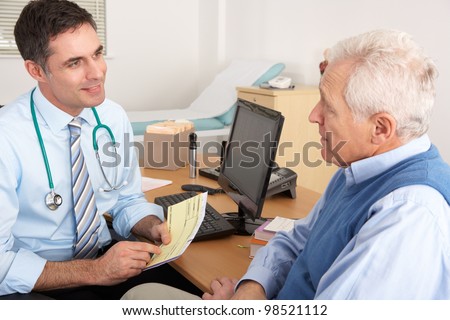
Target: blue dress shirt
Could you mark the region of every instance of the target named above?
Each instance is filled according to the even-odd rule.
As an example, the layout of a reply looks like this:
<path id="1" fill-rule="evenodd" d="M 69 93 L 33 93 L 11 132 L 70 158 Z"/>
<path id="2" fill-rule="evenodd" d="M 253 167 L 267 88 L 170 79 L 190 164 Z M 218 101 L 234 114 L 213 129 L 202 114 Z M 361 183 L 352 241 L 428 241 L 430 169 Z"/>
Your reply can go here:
<path id="1" fill-rule="evenodd" d="M 450 208 L 443 196 L 433 188 L 422 185 L 412 185 L 397 189 L 373 204 L 369 211 L 375 213 L 362 227 L 355 237 L 348 243 L 321 279 L 317 288 L 315 299 L 450 299 Z M 327 189 L 321 198 L 307 217 L 296 222 L 292 232 L 280 232 L 263 248 L 258 251 L 247 272 L 241 280 L 255 280 L 263 286 L 268 298 L 274 298 L 282 287 L 293 263 L 303 249 L 327 196 Z M 364 181 L 390 168 L 408 157 L 427 151 L 431 145 L 428 136 L 425 135 L 394 150 L 356 162 L 344 170 L 347 187 Z"/>
<path id="2" fill-rule="evenodd" d="M 10 104 L 0 109 L 0 144 L 2 148 L 0 159 L 0 171 L 2 175 L 0 182 L 0 201 L 2 209 L 0 213 L 0 296 L 16 292 L 25 293 L 30 292 L 41 273 L 47 260 L 52 261 L 63 261 L 72 259 L 76 227 L 74 217 L 72 197 L 70 152 L 70 133 L 67 125 L 74 118 L 57 108 L 48 101 L 37 88 L 33 96 L 35 104 L 37 119 L 46 150 L 53 179 L 55 192 L 62 196 L 64 202 L 57 210 L 51 211 L 45 204 L 45 196 L 50 192 L 48 179 L 40 147 L 30 112 L 30 92 L 26 93 Z M 102 174 L 93 149 L 92 132 L 97 123 L 93 113 L 88 107 L 79 115 L 84 119 L 81 134 L 81 146 L 93 187 L 97 206 L 100 213 L 108 212 L 113 218 L 114 228 L 117 233 L 125 237 L 129 236 L 132 227 L 143 217 L 152 214 L 164 219 L 162 207 L 147 202 L 141 190 L 141 176 L 136 160 L 132 130 L 125 112 L 119 105 L 106 99 L 101 105 L 96 108 L 102 123 L 110 127 L 119 145 L 117 167 L 110 146 L 110 137 L 105 129 L 98 130 L 97 137 L 103 169 L 111 182 L 117 169 L 119 183 L 128 183 L 118 191 L 105 192 L 100 190 L 108 186 Z M 105 221 L 102 217 L 99 237 L 101 246 L 107 244 L 112 240 Z"/>

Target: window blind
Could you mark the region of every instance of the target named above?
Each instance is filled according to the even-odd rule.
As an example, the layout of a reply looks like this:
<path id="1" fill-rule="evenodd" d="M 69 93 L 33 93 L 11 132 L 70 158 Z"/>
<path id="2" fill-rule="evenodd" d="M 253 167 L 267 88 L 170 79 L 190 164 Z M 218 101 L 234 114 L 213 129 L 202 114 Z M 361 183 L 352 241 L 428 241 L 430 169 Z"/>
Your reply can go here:
<path id="1" fill-rule="evenodd" d="M 14 26 L 22 10 L 29 0 L 0 0 L 0 56 L 11 56 L 20 55 L 14 40 Z M 106 35 L 105 0 L 73 0 L 78 4 L 92 14 L 97 26 L 97 30 L 99 38 L 105 48 L 104 52 L 106 55 Z"/>

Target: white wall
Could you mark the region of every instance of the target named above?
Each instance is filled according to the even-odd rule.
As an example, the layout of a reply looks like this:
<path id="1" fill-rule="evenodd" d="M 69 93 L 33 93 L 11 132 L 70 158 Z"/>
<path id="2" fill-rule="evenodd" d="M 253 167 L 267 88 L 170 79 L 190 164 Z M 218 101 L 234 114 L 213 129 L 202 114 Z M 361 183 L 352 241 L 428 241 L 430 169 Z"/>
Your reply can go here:
<path id="1" fill-rule="evenodd" d="M 108 53 L 111 57 L 108 61 L 107 93 L 110 98 L 120 102 L 128 110 L 162 109 L 187 106 L 185 101 L 192 101 L 197 96 L 199 76 L 199 56 L 198 52 L 199 42 L 199 9 L 197 0 L 131 0 L 125 1 L 107 0 L 107 19 Z"/>
<path id="2" fill-rule="evenodd" d="M 286 66 L 285 74 L 294 78 L 297 83 L 317 85 L 319 80 L 318 65 L 322 58 L 322 51 L 342 38 L 377 28 L 395 28 L 410 32 L 436 61 L 440 72 L 437 88 L 436 106 L 430 134 L 446 160 L 450 163 L 450 146 L 445 142 L 450 133 L 447 122 L 450 117 L 450 91 L 445 89 L 450 82 L 450 23 L 448 17 L 450 10 L 450 0 L 262 0 L 131 0 L 125 1 L 107 0 L 108 65 L 107 96 L 119 102 L 127 109 L 132 110 L 178 108 L 188 106 L 197 95 L 232 58 L 264 58 L 284 62 Z M 25 72 L 21 58 L 0 58 L 0 104 L 8 102 L 35 84 Z"/>

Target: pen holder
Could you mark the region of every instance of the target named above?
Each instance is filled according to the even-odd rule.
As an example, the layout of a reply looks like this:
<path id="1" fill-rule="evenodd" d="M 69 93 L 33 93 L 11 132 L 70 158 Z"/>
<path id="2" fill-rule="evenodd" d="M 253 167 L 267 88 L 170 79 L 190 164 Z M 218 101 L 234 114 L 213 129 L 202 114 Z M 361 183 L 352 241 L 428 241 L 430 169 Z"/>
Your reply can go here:
<path id="1" fill-rule="evenodd" d="M 144 136 L 144 167 L 148 168 L 170 170 L 175 170 L 181 167 L 185 167 L 188 163 L 189 145 L 189 134 L 195 131 L 192 122 L 187 122 L 179 123 L 171 121 L 167 121 L 165 122 L 148 126 Z"/>

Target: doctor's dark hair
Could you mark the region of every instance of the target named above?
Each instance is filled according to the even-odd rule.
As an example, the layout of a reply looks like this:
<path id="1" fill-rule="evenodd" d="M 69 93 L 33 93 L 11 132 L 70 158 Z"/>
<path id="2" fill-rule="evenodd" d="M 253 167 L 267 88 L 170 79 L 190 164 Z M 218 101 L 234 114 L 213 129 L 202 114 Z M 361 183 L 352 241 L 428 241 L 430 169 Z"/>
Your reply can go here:
<path id="1" fill-rule="evenodd" d="M 60 34 L 72 29 L 76 29 L 87 23 L 97 30 L 96 24 L 91 14 L 86 10 L 73 2 L 65 0 L 33 0 L 28 3 L 22 11 L 16 23 L 14 31 L 16 44 L 23 59 L 33 61 L 41 66 L 46 73 L 47 71 L 46 64 L 48 57 L 53 54 L 49 47 L 49 41 Z"/>

